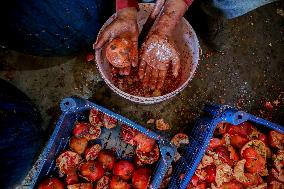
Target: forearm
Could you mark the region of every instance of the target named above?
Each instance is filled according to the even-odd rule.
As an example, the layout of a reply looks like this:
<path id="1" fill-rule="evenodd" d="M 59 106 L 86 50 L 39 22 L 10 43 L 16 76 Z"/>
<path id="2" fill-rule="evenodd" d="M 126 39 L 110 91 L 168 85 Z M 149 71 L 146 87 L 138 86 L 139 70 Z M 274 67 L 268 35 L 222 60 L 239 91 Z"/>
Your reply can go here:
<path id="1" fill-rule="evenodd" d="M 191 4 L 193 0 L 167 0 L 163 11 L 153 30 L 155 32 L 168 35 L 172 34 L 176 26 L 179 22 L 188 8 Z"/>

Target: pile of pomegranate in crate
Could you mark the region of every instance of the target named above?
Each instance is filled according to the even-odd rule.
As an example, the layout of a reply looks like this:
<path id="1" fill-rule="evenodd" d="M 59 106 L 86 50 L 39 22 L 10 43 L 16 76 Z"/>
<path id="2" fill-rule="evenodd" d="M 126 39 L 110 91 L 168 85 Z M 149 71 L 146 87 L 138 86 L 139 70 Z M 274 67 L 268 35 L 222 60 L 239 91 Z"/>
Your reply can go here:
<path id="1" fill-rule="evenodd" d="M 51 177 L 47 178 L 40 183 L 38 187 L 40 189 L 64 189 L 62 188 L 72 189 L 144 189 L 148 188 L 153 169 L 148 167 L 152 165 L 158 161 L 160 152 L 157 144 L 155 140 L 126 125 L 121 125 L 120 136 L 122 140 L 126 143 L 136 147 L 133 159 L 133 161 L 122 159 L 117 159 L 115 149 L 102 149 L 102 146 L 95 141 L 101 135 L 101 127 L 106 127 L 107 129 L 111 129 L 117 126 L 117 120 L 92 108 L 89 115 L 89 122 L 76 122 L 73 130 L 73 134 L 69 142 L 69 147 L 59 154 L 56 160 L 56 166 L 58 169 L 58 174 L 56 173 Z"/>
<path id="2" fill-rule="evenodd" d="M 246 188 L 255 189 L 284 189 L 284 134 L 274 131 L 260 132 L 253 124 L 246 122 L 236 126 L 226 123 L 220 123 L 217 127 L 206 151 L 190 183 L 187 187 L 187 189 L 204 189 L 208 188 L 217 189 L 242 189 Z"/>

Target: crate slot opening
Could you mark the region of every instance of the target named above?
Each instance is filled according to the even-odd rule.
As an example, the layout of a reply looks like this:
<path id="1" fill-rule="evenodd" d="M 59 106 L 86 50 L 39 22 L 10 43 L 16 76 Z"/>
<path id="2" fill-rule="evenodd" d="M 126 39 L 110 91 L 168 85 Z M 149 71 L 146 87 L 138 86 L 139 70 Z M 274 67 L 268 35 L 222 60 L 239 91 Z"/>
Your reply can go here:
<path id="1" fill-rule="evenodd" d="M 242 115 L 238 115 L 237 117 L 238 119 L 242 119 L 244 117 Z"/>

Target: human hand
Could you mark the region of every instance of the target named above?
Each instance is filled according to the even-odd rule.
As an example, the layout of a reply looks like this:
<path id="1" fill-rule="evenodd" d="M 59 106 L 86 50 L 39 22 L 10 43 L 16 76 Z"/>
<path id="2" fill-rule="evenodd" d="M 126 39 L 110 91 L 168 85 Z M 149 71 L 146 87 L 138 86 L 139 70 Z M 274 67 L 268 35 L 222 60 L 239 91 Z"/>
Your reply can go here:
<path id="1" fill-rule="evenodd" d="M 112 40 L 116 38 L 119 39 L 126 39 L 130 40 L 132 47 L 132 55 L 131 60 L 129 59 L 125 59 L 126 55 L 125 58 L 124 56 L 122 62 L 119 66 L 117 66 L 119 69 L 119 73 L 122 75 L 129 75 L 131 69 L 131 65 L 134 67 L 136 67 L 138 63 L 138 38 L 139 32 L 137 22 L 137 9 L 133 7 L 129 7 L 121 10 L 117 12 L 117 15 L 115 19 L 99 33 L 96 43 L 94 45 L 94 49 L 98 49 L 103 47 L 103 45 L 110 41 L 109 46 L 111 47 L 112 44 L 115 43 L 117 44 L 117 40 Z M 112 55 L 114 55 L 115 56 L 119 54 L 118 53 Z M 120 55 L 118 59 L 122 58 Z M 115 61 L 114 63 L 111 65 L 115 65 Z"/>
<path id="2" fill-rule="evenodd" d="M 139 78 L 144 80 L 143 81 L 144 86 L 148 86 L 152 89 L 161 89 L 164 83 L 167 73 L 169 67 L 172 63 L 172 71 L 174 76 L 177 77 L 179 72 L 180 66 L 180 60 L 179 55 L 174 44 L 171 39 L 171 37 L 177 25 L 180 21 L 185 12 L 190 5 L 193 0 L 167 0 L 161 13 L 157 21 L 151 29 L 150 33 L 147 37 L 142 47 L 140 54 L 141 57 L 139 71 Z"/>
<path id="3" fill-rule="evenodd" d="M 179 54 L 176 49 L 171 39 L 167 36 L 156 32 L 153 32 L 148 35 L 146 40 L 142 46 L 140 54 L 141 57 L 138 74 L 140 79 L 142 80 L 144 86 L 149 86 L 152 90 L 157 89 L 161 89 L 164 83 L 167 73 L 170 64 L 172 64 L 172 70 L 174 77 L 177 77 L 180 67 L 180 61 Z"/>

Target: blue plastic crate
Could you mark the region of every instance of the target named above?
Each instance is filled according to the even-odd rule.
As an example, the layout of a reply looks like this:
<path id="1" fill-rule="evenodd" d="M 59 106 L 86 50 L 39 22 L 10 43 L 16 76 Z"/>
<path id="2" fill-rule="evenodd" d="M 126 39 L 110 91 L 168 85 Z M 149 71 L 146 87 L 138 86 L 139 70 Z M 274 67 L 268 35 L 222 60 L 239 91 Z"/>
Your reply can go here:
<path id="1" fill-rule="evenodd" d="M 177 163 L 173 173 L 172 178 L 170 182 L 169 189 L 185 189 L 189 183 L 205 152 L 213 135 L 215 129 L 218 123 L 223 122 L 227 122 L 234 125 L 237 125 L 247 121 L 251 122 L 260 126 L 264 129 L 271 129 L 279 132 L 284 133 L 284 127 L 270 122 L 264 119 L 257 117 L 253 115 L 236 109 L 228 106 L 212 105 L 206 105 L 204 108 L 204 116 L 199 118 L 196 122 L 190 135 L 190 142 L 187 146 L 183 155 Z M 180 180 L 180 174 L 185 174 L 184 179 Z"/>
<path id="2" fill-rule="evenodd" d="M 56 169 L 55 162 L 56 158 L 60 153 L 68 144 L 75 121 L 83 121 L 88 119 L 88 111 L 94 108 L 118 120 L 118 126 L 112 129 L 102 128 L 102 132 L 100 136 L 96 141 L 96 142 L 101 144 L 103 148 L 110 149 L 116 149 L 117 158 L 124 158 L 129 159 L 129 156 L 134 150 L 132 146 L 125 143 L 120 140 L 119 133 L 120 125 L 125 124 L 139 131 L 156 140 L 158 143 L 160 151 L 160 159 L 157 164 L 156 168 L 151 178 L 150 188 L 154 189 L 158 189 L 169 166 L 173 160 L 176 149 L 170 142 L 163 137 L 135 123 L 124 117 L 91 102 L 77 97 L 70 97 L 62 100 L 60 105 L 62 113 L 56 125 L 53 133 L 49 141 L 40 156 L 39 164 L 37 165 L 37 169 L 32 180 L 30 188 L 36 188 L 40 181 L 52 173 Z"/>

